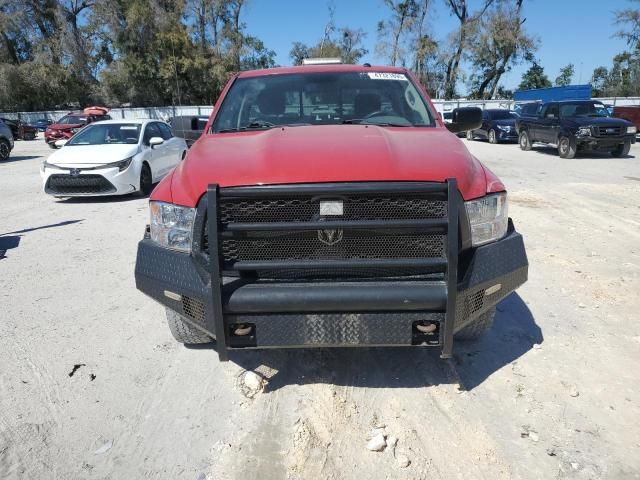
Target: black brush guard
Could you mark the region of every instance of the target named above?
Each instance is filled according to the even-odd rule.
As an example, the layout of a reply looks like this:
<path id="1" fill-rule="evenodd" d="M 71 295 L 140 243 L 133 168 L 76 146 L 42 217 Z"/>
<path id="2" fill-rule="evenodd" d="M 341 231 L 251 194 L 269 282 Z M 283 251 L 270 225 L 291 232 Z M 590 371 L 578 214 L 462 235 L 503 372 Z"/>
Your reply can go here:
<path id="1" fill-rule="evenodd" d="M 209 268 L 210 272 L 213 313 L 211 317 L 220 359 L 226 361 L 228 349 L 233 343 L 231 325 L 253 325 L 252 338 L 261 337 L 263 327 L 270 341 L 246 346 L 305 346 L 296 344 L 312 338 L 311 346 L 333 346 L 323 342 L 328 331 L 331 338 L 344 337 L 344 330 L 368 329 L 364 345 L 392 345 L 402 340 L 393 333 L 403 308 L 424 309 L 424 312 L 407 311 L 401 318 L 411 324 L 432 318 L 441 319 L 431 313 L 440 310 L 444 319 L 437 344 L 442 345 L 442 358 L 449 358 L 452 352 L 456 305 L 458 242 L 458 208 L 456 179 L 450 179 L 443 183 L 373 183 L 292 185 L 219 189 L 217 185 L 210 185 L 207 194 Z M 220 247 L 221 238 L 234 232 L 261 231 L 291 231 L 329 229 L 355 230 L 373 228 L 415 229 L 446 234 L 446 257 L 431 258 L 283 260 L 236 261 L 231 268 L 237 271 L 312 269 L 316 270 L 342 268 L 424 268 L 433 273 L 444 273 L 444 282 L 360 282 L 356 284 L 336 282 L 303 283 L 299 284 L 245 285 L 229 294 L 224 294 Z M 268 199 L 293 194 L 323 197 L 396 194 L 440 195 L 445 197 L 448 206 L 446 218 L 391 220 L 330 220 L 302 222 L 235 223 L 222 224 L 219 220 L 219 202 L 227 197 L 238 199 Z M 364 311 L 338 334 L 330 323 L 349 316 L 353 311 Z M 311 312 L 333 312 L 344 309 L 348 304 L 347 312 L 311 317 L 311 321 L 301 324 L 294 319 L 309 318 Z M 300 336 L 299 327 L 322 331 Z M 278 345 L 278 337 L 282 336 L 292 337 Z M 239 347 L 244 339 L 239 337 Z"/>
<path id="2" fill-rule="evenodd" d="M 319 184 L 221 188 L 211 184 L 199 203 L 191 254 L 176 252 L 157 245 L 147 235 L 139 244 L 136 266 L 136 282 L 138 289 L 181 315 L 186 322 L 215 338 L 220 359 L 227 360 L 229 351 L 239 348 L 280 348 L 289 347 L 426 345 L 441 347 L 441 358 L 451 358 L 455 333 L 492 307 L 527 280 L 528 264 L 523 242 L 510 220 L 507 234 L 502 240 L 472 249 L 468 221 L 455 179 L 440 183 L 406 182 Z M 274 232 L 313 231 L 329 228 L 360 232 L 375 228 L 403 231 L 436 232 L 444 237 L 443 255 L 420 258 L 294 259 L 230 260 L 223 255 L 221 245 L 224 240 Z M 221 203 L 234 199 L 273 199 L 284 195 L 303 195 L 320 198 L 396 195 L 436 197 L 447 201 L 447 211 L 439 218 L 372 220 L 352 219 L 312 221 L 235 222 L 220 218 Z M 403 277 L 334 278 L 274 281 L 256 278 L 255 272 L 330 271 L 345 268 L 351 273 L 374 269 L 401 271 L 405 269 L 429 272 L 428 278 Z M 416 324 L 437 324 L 437 331 L 428 338 L 416 332 Z M 252 332 L 244 337 L 234 334 L 235 328 L 249 325 Z"/>

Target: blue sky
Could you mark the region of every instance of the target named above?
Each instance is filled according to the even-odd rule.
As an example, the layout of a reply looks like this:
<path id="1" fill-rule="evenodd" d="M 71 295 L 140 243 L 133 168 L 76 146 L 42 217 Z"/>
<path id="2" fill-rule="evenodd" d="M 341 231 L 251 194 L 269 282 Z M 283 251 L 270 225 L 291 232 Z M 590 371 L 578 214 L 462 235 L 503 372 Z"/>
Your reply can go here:
<path id="1" fill-rule="evenodd" d="M 551 81 L 558 75 L 560 68 L 568 63 L 575 64 L 574 83 L 588 83 L 593 69 L 599 66 L 610 67 L 613 56 L 625 49 L 625 41 L 611 37 L 617 28 L 613 24 L 613 11 L 632 5 L 628 0 L 525 0 L 523 9 L 527 31 L 538 36 L 541 44 L 536 54 Z M 278 65 L 290 65 L 289 51 L 294 40 L 313 45 L 321 38 L 328 17 L 326 0 L 249 0 L 243 19 L 247 26 L 247 32 L 263 40 L 268 47 L 276 51 Z M 364 46 L 370 51 L 363 60 L 375 64 L 386 64 L 384 60 L 375 55 L 376 27 L 378 21 L 388 17 L 388 11 L 381 0 L 333 0 L 336 10 L 335 25 L 363 29 L 368 32 Z M 456 26 L 457 19 L 449 15 L 442 0 L 433 0 L 433 7 L 428 24 L 435 37 L 441 39 Z M 529 66 L 519 65 L 505 75 L 502 82 L 506 88 L 514 88 L 519 84 L 522 74 Z M 469 0 L 472 9 L 480 4 L 480 0 Z M 465 87 L 461 86 L 460 91 L 465 92 Z"/>

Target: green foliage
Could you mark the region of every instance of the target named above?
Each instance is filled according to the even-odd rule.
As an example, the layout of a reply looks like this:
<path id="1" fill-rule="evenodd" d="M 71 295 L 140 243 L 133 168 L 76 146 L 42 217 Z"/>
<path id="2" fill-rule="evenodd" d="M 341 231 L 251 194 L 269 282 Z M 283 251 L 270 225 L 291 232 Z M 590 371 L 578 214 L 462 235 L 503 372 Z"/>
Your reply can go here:
<path id="1" fill-rule="evenodd" d="M 501 77 L 515 65 L 532 56 L 533 52 L 537 47 L 535 39 L 528 35 L 523 26 L 524 21 L 521 17 L 520 12 L 521 2 L 516 2 L 515 8 L 508 4 L 500 4 L 475 24 L 475 30 L 470 33 L 469 41 L 470 41 L 468 57 L 472 64 L 474 72 L 471 76 L 471 98 L 489 99 L 497 96 Z"/>
<path id="2" fill-rule="evenodd" d="M 518 88 L 519 90 L 523 90 L 552 87 L 552 85 L 545 73 L 543 67 L 534 60 L 532 66 L 523 74 L 521 83 Z"/>
<path id="3" fill-rule="evenodd" d="M 125 104 L 136 106 L 179 104 L 212 104 L 229 78 L 240 69 L 269 68 L 275 66 L 275 52 L 267 48 L 260 39 L 244 34 L 245 27 L 240 19 L 244 0 L 37 0 L 0 0 L 0 111 L 64 108 L 103 103 L 111 106 Z"/>
<path id="4" fill-rule="evenodd" d="M 559 76 L 555 80 L 555 86 L 565 86 L 570 85 L 574 75 L 575 71 L 574 65 L 571 63 L 561 68 Z"/>

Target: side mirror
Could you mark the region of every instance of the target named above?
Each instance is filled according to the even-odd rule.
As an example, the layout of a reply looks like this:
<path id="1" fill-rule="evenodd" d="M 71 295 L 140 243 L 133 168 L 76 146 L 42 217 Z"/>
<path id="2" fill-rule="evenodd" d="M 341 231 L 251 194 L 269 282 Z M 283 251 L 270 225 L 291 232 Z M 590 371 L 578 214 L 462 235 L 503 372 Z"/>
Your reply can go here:
<path id="1" fill-rule="evenodd" d="M 457 108 L 452 111 L 452 119 L 451 123 L 445 124 L 446 128 L 451 132 L 455 133 L 468 131 L 476 129 L 480 127 L 482 123 L 482 110 L 477 107 L 464 107 L 462 108 Z"/>
<path id="2" fill-rule="evenodd" d="M 149 139 L 149 144 L 152 149 L 156 146 L 158 146 L 164 143 L 164 139 L 160 137 L 153 137 Z"/>
<path id="3" fill-rule="evenodd" d="M 54 142 L 54 145 L 59 148 L 63 147 L 67 142 L 69 140 L 63 139 L 61 139 Z"/>

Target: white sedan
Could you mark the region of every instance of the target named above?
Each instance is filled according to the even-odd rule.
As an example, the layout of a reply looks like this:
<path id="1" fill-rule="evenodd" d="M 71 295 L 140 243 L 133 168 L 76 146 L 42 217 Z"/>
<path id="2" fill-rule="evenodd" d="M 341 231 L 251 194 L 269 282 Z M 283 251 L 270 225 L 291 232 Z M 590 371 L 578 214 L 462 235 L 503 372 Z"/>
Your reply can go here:
<path id="1" fill-rule="evenodd" d="M 151 192 L 154 183 L 159 181 L 166 175 L 184 158 L 187 148 L 184 139 L 173 136 L 170 127 L 162 121 L 145 119 L 143 120 L 112 120 L 92 123 L 81 130 L 67 142 L 59 141 L 64 147 L 51 154 L 41 167 L 41 174 L 45 193 L 58 197 L 107 195 L 117 195 L 138 192 L 145 196 Z"/>

